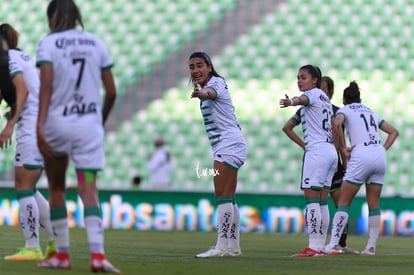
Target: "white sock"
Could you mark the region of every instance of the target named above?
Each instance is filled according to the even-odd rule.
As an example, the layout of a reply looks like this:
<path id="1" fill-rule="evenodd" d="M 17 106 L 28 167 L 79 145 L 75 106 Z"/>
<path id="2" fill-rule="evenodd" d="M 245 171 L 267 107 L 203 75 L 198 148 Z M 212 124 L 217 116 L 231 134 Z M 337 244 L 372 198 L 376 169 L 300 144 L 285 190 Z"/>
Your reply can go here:
<path id="1" fill-rule="evenodd" d="M 233 250 L 237 250 L 240 249 L 240 215 L 239 211 L 238 206 L 239 205 L 235 204 L 233 206 L 233 222 L 231 227 L 230 230 L 229 249 Z"/>
<path id="2" fill-rule="evenodd" d="M 309 242 L 309 248 L 319 251 L 319 241 L 321 222 L 321 217 L 320 204 L 318 203 L 308 203 L 306 206 L 306 220 Z"/>
<path id="3" fill-rule="evenodd" d="M 321 216 L 321 224 L 320 237 L 319 250 L 321 250 L 323 251 L 325 247 L 325 244 L 329 227 L 330 219 L 329 209 L 328 204 L 324 204 L 320 206 Z"/>
<path id="4" fill-rule="evenodd" d="M 104 254 L 104 249 L 103 245 L 104 241 L 103 233 L 102 218 L 97 216 L 91 216 L 93 215 L 89 216 L 85 216 L 85 225 L 90 251 L 92 253 L 97 253 Z"/>
<path id="5" fill-rule="evenodd" d="M 25 247 L 27 248 L 36 247 L 40 247 L 39 238 L 39 212 L 36 201 L 33 196 L 26 196 L 19 199 L 20 213 L 20 221 L 23 231 L 25 239 Z"/>
<path id="6" fill-rule="evenodd" d="M 369 210 L 368 227 L 368 242 L 366 248 L 367 249 L 372 248 L 370 247 L 376 248 L 376 244 L 379 234 L 381 218 L 380 212 L 378 208 L 377 209 Z M 373 214 L 372 211 L 378 211 L 378 213 Z"/>
<path id="7" fill-rule="evenodd" d="M 345 211 L 344 207 L 339 207 L 335 214 L 333 221 L 331 235 L 330 244 L 329 242 L 329 247 L 332 248 L 339 243 L 342 233 L 348 221 L 349 216 L 347 210 L 347 206 Z M 338 209 L 341 208 L 341 210 Z"/>
<path id="8" fill-rule="evenodd" d="M 228 203 L 223 203 L 218 205 L 217 224 L 217 229 L 218 235 L 217 239 L 216 246 L 217 249 L 226 250 L 229 246 L 228 242 L 230 235 L 230 229 L 233 222 L 234 211 L 233 210 L 233 204 L 230 202 L 226 202 Z"/>
<path id="9" fill-rule="evenodd" d="M 48 202 L 42 194 L 38 191 L 36 191 L 34 195 L 39 211 L 39 217 L 40 227 L 42 231 L 46 236 L 48 241 L 50 241 L 54 240 L 54 237 L 51 223 L 50 218 L 50 211 Z"/>
<path id="10" fill-rule="evenodd" d="M 54 234 L 55 234 L 56 242 L 56 246 L 57 252 L 64 253 L 69 253 L 70 244 L 69 231 L 69 227 L 67 218 L 63 218 L 59 219 L 53 220 L 51 222 Z"/>

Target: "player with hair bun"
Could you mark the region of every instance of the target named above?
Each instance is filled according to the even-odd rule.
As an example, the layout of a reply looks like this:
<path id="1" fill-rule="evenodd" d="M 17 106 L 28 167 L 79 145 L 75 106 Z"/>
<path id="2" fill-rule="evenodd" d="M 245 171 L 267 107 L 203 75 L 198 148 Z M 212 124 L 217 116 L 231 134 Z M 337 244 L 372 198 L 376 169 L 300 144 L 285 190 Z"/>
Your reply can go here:
<path id="1" fill-rule="evenodd" d="M 365 184 L 367 202 L 369 211 L 368 226 L 368 241 L 366 246 L 360 255 L 371 256 L 376 254 L 376 243 L 379 235 L 381 216 L 379 205 L 380 201 L 380 197 L 386 171 L 386 152 L 393 144 L 399 134 L 397 130 L 389 123 L 384 120 L 361 102 L 359 86 L 353 80 L 343 92 L 343 102 L 345 106 L 338 110 L 334 122 L 334 126 L 338 131 L 338 135 L 339 147 L 346 171 L 343 180 L 338 205 L 333 221 L 330 243 L 326 246 L 325 251 L 330 254 L 340 254 L 340 249 L 337 245 L 341 234 L 348 220 L 348 208 L 359 190 L 361 186 Z M 347 148 L 344 138 L 343 132 L 338 130 L 343 128 L 343 124 L 348 132 L 351 148 Z M 382 145 L 381 141 L 380 130 L 388 134 L 384 144 Z"/>

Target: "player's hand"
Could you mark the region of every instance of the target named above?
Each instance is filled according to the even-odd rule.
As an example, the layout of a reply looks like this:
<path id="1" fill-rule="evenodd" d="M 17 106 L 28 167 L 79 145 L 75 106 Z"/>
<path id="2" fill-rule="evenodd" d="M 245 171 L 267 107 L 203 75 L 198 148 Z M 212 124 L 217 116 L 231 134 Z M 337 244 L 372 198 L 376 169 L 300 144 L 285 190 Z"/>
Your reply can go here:
<path id="1" fill-rule="evenodd" d="M 284 99 L 280 99 L 279 103 L 280 107 L 280 108 L 284 108 L 289 106 L 291 105 L 291 101 L 288 95 L 286 94 L 285 93 L 285 97 Z"/>
<path id="2" fill-rule="evenodd" d="M 9 138 L 3 135 L 0 135 L 0 147 L 1 149 L 5 149 L 9 147 L 9 145 L 10 147 L 12 143 L 12 139 L 10 136 Z"/>
<path id="3" fill-rule="evenodd" d="M 202 99 L 205 94 L 206 93 L 202 92 L 202 88 L 201 88 L 200 84 L 199 84 L 195 82 L 194 84 L 194 88 L 192 93 L 191 94 L 191 98 L 198 98 Z"/>
<path id="4" fill-rule="evenodd" d="M 12 118 L 14 114 L 13 111 L 9 110 L 11 111 L 7 111 L 5 114 L 5 117 L 8 121 Z"/>
<path id="5" fill-rule="evenodd" d="M 8 147 L 12 144 L 13 128 L 13 126 L 6 125 L 6 126 L 0 134 L 0 148 L 3 149 L 7 148 Z"/>
<path id="6" fill-rule="evenodd" d="M 341 148 L 341 155 L 344 162 L 344 163 L 348 162 L 349 158 L 350 160 L 351 153 L 353 149 L 356 146 L 354 145 L 351 147 L 347 147 Z"/>

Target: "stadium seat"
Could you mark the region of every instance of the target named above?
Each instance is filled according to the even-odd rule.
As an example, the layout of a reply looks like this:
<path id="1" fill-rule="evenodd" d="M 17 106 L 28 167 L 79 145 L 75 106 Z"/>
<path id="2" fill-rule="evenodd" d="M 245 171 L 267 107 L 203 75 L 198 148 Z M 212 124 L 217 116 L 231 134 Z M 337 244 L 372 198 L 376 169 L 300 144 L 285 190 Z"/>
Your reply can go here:
<path id="1" fill-rule="evenodd" d="M 335 94 L 333 102 L 342 106 L 342 92 L 352 79 L 360 84 L 363 101 L 387 120 L 396 124 L 400 132 L 399 142 L 387 152 L 389 163 L 385 181 L 390 183 L 387 194 L 411 192 L 409 181 L 412 171 L 405 165 L 412 161 L 410 128 L 414 122 L 414 61 L 410 61 L 409 52 L 413 45 L 411 28 L 413 5 L 402 1 L 334 1 L 321 5 L 321 1 L 305 1 L 294 0 L 279 3 L 256 24 L 251 25 L 249 29 L 230 44 L 214 54 L 216 68 L 225 77 L 231 92 L 239 121 L 249 147 L 249 157 L 244 167 L 240 171 L 240 181 L 243 190 L 267 190 L 272 192 L 297 191 L 300 178 L 300 166 L 304 152 L 281 131 L 284 123 L 294 112 L 294 108 L 280 109 L 276 101 L 285 94 L 299 95 L 296 83 L 297 68 L 306 63 L 320 64 L 324 74 L 333 76 L 335 81 Z M 185 41 L 189 41 L 200 31 L 207 30 L 211 22 L 223 15 L 225 10 L 240 6 L 240 2 L 235 0 L 203 1 L 124 1 L 110 2 L 101 0 L 80 2 L 81 10 L 85 12 L 84 18 L 87 29 L 95 32 L 108 42 L 116 64 L 115 74 L 121 87 L 133 82 L 137 74 L 145 74 L 154 68 L 153 64 L 164 60 L 169 53 L 180 49 Z M 149 103 L 148 108 L 134 115 L 132 119 L 121 124 L 117 132 L 108 134 L 105 141 L 106 145 L 107 164 L 103 173 L 108 181 L 120 186 L 130 184 L 128 179 L 132 173 L 145 173 L 146 169 L 143 160 L 151 150 L 153 138 L 160 133 L 167 137 L 176 166 L 174 188 L 211 190 L 211 179 L 197 179 L 193 171 L 198 160 L 203 167 L 211 167 L 211 151 L 204 130 L 197 103 L 188 99 L 188 79 L 177 80 L 177 86 L 165 92 L 164 98 Z M 22 48 L 33 54 L 40 36 L 48 32 L 43 8 L 30 2 L 6 1 L 3 8 L 8 11 L 5 15 L 4 21 L 16 22 L 21 35 Z M 13 150 L 0 151 L 4 165 L 2 175 L 9 174 L 12 168 Z M 189 13 L 200 15 L 199 22 L 195 25 Z M 130 170 L 123 166 L 133 166 Z"/>

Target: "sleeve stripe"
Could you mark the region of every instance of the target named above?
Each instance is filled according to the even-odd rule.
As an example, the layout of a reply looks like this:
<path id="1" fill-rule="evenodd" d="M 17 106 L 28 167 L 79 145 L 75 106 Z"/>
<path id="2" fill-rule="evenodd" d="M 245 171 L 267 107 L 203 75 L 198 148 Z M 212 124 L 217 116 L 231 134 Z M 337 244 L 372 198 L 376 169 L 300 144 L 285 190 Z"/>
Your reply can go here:
<path id="1" fill-rule="evenodd" d="M 53 64 L 52 61 L 42 60 L 40 60 L 36 62 L 36 66 L 39 67 L 44 64 Z"/>
<path id="2" fill-rule="evenodd" d="M 115 64 L 111 64 L 106 66 L 101 68 L 101 71 L 105 71 L 110 69 L 115 66 L 113 65 Z"/>

